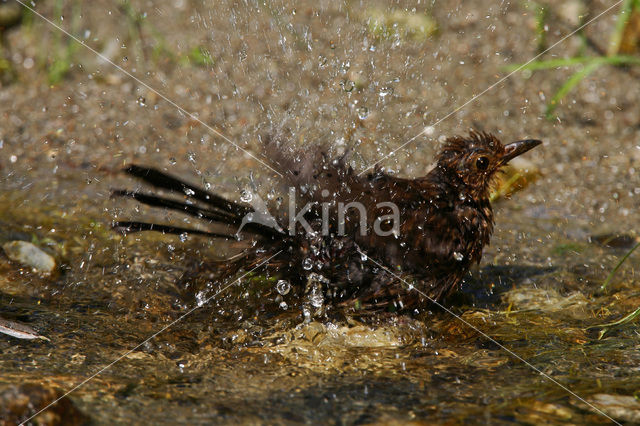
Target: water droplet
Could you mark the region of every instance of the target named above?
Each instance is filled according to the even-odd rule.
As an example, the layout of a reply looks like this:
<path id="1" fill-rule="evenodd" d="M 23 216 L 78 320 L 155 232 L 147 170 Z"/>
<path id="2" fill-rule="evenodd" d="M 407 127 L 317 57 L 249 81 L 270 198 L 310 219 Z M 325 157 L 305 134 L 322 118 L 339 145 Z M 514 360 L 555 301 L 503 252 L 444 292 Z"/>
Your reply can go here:
<path id="1" fill-rule="evenodd" d="M 316 295 L 312 295 L 312 296 L 310 299 L 311 304 L 316 308 L 320 308 L 323 304 L 324 300 L 323 296 L 320 294 L 314 294 Z"/>
<path id="2" fill-rule="evenodd" d="M 379 92 L 379 96 L 383 98 L 389 95 L 393 94 L 393 89 L 392 87 L 388 87 L 384 86 L 386 87 L 382 87 Z"/>
<path id="3" fill-rule="evenodd" d="M 310 258 L 307 258 L 303 260 L 302 266 L 304 270 L 310 270 L 312 267 L 313 262 L 312 261 Z"/>
<path id="4" fill-rule="evenodd" d="M 188 234 L 186 233 L 181 233 L 179 236 L 179 238 L 181 242 L 185 242 L 188 238 Z"/>
<path id="5" fill-rule="evenodd" d="M 366 262 L 368 260 L 368 256 L 364 253 L 361 252 L 360 255 L 361 253 L 361 260 L 362 262 Z"/>
<path id="6" fill-rule="evenodd" d="M 320 308 L 323 304 L 324 302 L 324 298 L 321 291 L 318 290 L 316 286 L 312 291 L 309 296 L 309 300 L 312 306 L 316 308 Z"/>
<path id="7" fill-rule="evenodd" d="M 357 113 L 360 120 L 364 120 L 368 117 L 369 113 L 369 109 L 363 106 L 358 109 Z"/>
<path id="8" fill-rule="evenodd" d="M 288 294 L 290 290 L 291 286 L 289 282 L 285 280 L 279 280 L 276 285 L 276 288 L 279 294 L 284 295 Z"/>
<path id="9" fill-rule="evenodd" d="M 240 197 L 241 201 L 246 202 L 244 203 L 249 203 L 251 202 L 253 198 L 253 194 L 249 191 L 247 190 L 243 190 Z"/>
<path id="10" fill-rule="evenodd" d="M 284 301 L 282 301 L 279 305 L 280 308 L 284 310 L 286 310 L 288 308 L 288 304 Z"/>
<path id="11" fill-rule="evenodd" d="M 354 82 L 351 80 L 346 80 L 342 82 L 343 90 L 346 92 L 350 92 L 354 90 L 355 86 L 355 82 Z"/>
<path id="12" fill-rule="evenodd" d="M 198 307 L 203 306 L 206 302 L 207 300 L 206 295 L 204 291 L 201 291 L 197 293 L 195 297 L 196 299 L 196 303 Z"/>
<path id="13" fill-rule="evenodd" d="M 454 259 L 457 261 L 462 261 L 464 259 L 464 255 L 458 252 L 454 252 L 453 255 Z"/>
<path id="14" fill-rule="evenodd" d="M 146 101 L 144 97 L 140 96 L 137 100 L 137 104 L 142 107 L 145 107 L 146 105 Z"/>

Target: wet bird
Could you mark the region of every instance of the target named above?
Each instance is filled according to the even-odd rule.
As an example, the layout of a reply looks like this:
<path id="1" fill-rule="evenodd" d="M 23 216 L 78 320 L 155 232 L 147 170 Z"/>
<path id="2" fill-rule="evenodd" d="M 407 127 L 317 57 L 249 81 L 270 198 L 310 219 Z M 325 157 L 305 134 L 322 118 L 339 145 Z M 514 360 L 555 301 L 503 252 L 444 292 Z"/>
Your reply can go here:
<path id="1" fill-rule="evenodd" d="M 468 136 L 448 138 L 437 156 L 435 167 L 423 177 L 412 179 L 396 177 L 377 167 L 367 175 L 358 175 L 347 163 L 344 157 L 329 160 L 324 153 L 296 157 L 285 155 L 276 140 L 267 143 L 266 148 L 275 168 L 284 171 L 284 182 L 289 188 L 289 203 L 272 217 L 264 205 L 234 202 L 153 168 L 131 165 L 124 170 L 168 195 L 124 190 L 113 191 L 114 195 L 135 199 L 140 203 L 176 211 L 198 218 L 208 229 L 193 229 L 136 221 L 117 222 L 113 225 L 121 232 L 156 231 L 172 234 L 193 234 L 246 243 L 245 249 L 232 259 L 213 263 L 222 277 L 230 277 L 242 270 L 247 270 L 276 254 L 266 265 L 268 271 L 295 289 L 288 297 L 310 296 L 314 305 L 343 305 L 354 309 L 404 311 L 427 306 L 428 299 L 441 300 L 457 288 L 472 265 L 480 262 L 484 246 L 489 244 L 494 222 L 489 192 L 498 172 L 510 160 L 541 144 L 540 140 L 522 140 L 504 145 L 492 134 L 472 131 Z M 406 282 L 412 282 L 414 292 L 406 287 Z M 380 264 L 394 273 L 384 271 Z"/>

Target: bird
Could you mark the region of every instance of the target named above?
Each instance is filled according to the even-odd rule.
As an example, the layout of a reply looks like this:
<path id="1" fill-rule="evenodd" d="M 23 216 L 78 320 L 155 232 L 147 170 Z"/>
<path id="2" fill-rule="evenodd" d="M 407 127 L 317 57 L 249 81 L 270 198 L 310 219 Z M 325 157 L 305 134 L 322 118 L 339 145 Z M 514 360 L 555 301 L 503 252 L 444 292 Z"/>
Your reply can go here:
<path id="1" fill-rule="evenodd" d="M 418 312 L 431 302 L 439 302 L 458 289 L 471 266 L 480 262 L 484 248 L 489 244 L 494 227 L 494 217 L 489 195 L 501 169 L 511 160 L 541 144 L 541 140 L 527 139 L 504 144 L 493 134 L 471 130 L 468 135 L 447 138 L 435 158 L 435 166 L 420 178 L 399 178 L 377 165 L 368 173 L 357 173 L 347 160 L 349 153 L 333 159 L 320 149 L 293 156 L 286 153 L 279 138 L 266 138 L 265 150 L 274 167 L 283 171 L 283 185 L 289 188 L 289 202 L 272 211 L 258 194 L 250 193 L 241 201 L 233 201 L 155 168 L 131 164 L 123 171 L 153 187 L 155 192 L 113 190 L 113 196 L 133 199 L 140 203 L 183 213 L 200 221 L 204 227 L 192 228 L 138 221 L 115 221 L 113 227 L 125 235 L 133 232 L 150 231 L 181 235 L 194 234 L 244 245 L 239 253 L 231 259 L 212 261 L 207 267 L 218 271 L 219 278 L 228 278 L 263 263 L 271 276 L 278 278 L 279 292 L 294 302 L 302 300 L 316 307 L 342 307 L 354 312 Z"/>

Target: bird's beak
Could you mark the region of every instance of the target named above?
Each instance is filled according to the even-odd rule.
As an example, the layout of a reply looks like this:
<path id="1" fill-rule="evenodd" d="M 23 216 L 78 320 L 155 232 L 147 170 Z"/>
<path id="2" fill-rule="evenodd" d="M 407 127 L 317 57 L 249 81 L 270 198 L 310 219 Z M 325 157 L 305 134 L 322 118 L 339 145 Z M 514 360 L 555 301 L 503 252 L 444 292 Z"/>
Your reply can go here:
<path id="1" fill-rule="evenodd" d="M 505 146 L 505 152 L 501 160 L 501 164 L 505 164 L 509 161 L 518 156 L 528 151 L 543 143 L 539 140 L 528 139 L 526 140 L 522 140 L 511 143 Z"/>

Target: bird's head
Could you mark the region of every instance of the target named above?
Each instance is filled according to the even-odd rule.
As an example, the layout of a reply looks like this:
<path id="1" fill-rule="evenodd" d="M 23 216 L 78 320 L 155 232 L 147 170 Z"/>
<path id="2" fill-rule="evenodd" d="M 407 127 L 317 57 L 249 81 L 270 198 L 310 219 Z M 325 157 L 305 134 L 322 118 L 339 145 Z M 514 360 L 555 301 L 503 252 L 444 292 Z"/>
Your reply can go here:
<path id="1" fill-rule="evenodd" d="M 464 192 L 475 199 L 487 196 L 493 179 L 500 168 L 516 157 L 541 144 L 540 140 L 523 140 L 504 145 L 494 136 L 488 133 L 471 131 L 467 137 L 454 137 L 447 139 L 443 148 L 437 158 L 437 168 L 446 175 L 456 177 L 455 181 L 464 185 Z"/>

